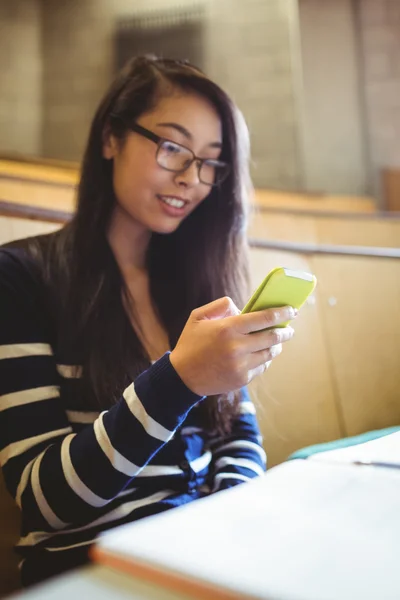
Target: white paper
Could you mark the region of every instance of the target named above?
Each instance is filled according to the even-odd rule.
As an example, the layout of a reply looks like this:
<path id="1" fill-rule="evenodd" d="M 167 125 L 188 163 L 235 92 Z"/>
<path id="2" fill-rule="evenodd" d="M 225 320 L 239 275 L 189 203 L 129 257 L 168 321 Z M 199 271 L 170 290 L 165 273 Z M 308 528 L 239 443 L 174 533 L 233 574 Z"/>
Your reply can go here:
<path id="1" fill-rule="evenodd" d="M 239 598 L 244 595 L 254 598 L 284 600 L 400 600 L 400 470 L 337 464 L 327 465 L 317 461 L 297 460 L 276 467 L 262 478 L 171 511 L 122 527 L 100 537 L 100 546 L 110 551 L 130 556 L 158 567 L 236 591 Z"/>

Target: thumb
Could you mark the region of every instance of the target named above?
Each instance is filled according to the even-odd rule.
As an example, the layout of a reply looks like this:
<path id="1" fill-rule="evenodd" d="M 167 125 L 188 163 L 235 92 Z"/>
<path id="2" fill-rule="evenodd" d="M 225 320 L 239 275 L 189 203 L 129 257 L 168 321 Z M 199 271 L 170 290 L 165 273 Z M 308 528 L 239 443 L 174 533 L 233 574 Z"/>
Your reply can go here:
<path id="1" fill-rule="evenodd" d="M 224 318 L 227 317 L 234 316 L 241 313 L 236 306 L 231 298 L 226 296 L 218 299 L 214 301 L 196 309 L 194 314 L 195 320 L 212 319 Z"/>

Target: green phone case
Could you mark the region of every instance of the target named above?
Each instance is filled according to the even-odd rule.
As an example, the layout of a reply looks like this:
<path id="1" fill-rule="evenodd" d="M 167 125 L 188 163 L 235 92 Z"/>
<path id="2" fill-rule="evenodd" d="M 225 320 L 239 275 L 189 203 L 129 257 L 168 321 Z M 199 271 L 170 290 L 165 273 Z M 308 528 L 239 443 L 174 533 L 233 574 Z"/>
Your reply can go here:
<path id="1" fill-rule="evenodd" d="M 317 281 L 315 276 L 310 273 L 298 270 L 294 270 L 281 267 L 277 267 L 269 273 L 256 290 L 242 310 L 242 314 L 262 310 L 269 308 L 280 307 L 288 305 L 300 309 L 314 289 Z M 283 323 L 281 327 L 285 326 L 289 323 Z"/>

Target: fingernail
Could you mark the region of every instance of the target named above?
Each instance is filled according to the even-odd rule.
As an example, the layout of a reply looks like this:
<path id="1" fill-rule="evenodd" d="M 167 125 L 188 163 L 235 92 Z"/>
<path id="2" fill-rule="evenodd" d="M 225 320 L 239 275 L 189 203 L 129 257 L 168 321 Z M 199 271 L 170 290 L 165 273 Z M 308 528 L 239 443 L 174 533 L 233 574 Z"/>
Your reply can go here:
<path id="1" fill-rule="evenodd" d="M 298 314 L 299 312 L 297 308 L 292 307 L 292 311 L 293 317 L 294 319 Z"/>
<path id="2" fill-rule="evenodd" d="M 270 354 L 272 358 L 276 358 L 282 351 L 282 344 L 276 344 L 270 348 Z"/>
<path id="3" fill-rule="evenodd" d="M 270 354 L 271 358 L 275 358 L 278 354 L 278 352 L 275 346 L 272 346 L 270 349 Z"/>

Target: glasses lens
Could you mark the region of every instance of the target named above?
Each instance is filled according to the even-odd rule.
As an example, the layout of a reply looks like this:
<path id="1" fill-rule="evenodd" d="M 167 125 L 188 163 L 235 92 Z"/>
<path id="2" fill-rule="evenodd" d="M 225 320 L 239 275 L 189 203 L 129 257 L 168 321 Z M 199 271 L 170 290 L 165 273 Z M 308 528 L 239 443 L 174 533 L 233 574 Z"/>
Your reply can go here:
<path id="1" fill-rule="evenodd" d="M 157 161 L 160 166 L 170 171 L 181 172 L 188 168 L 192 164 L 195 157 L 189 149 L 174 142 L 167 140 L 163 140 L 158 147 L 157 156 Z M 229 167 L 226 163 L 216 160 L 209 159 L 202 162 L 199 174 L 199 180 L 208 185 L 219 185 L 225 179 L 229 172 Z"/>
<path id="2" fill-rule="evenodd" d="M 183 170 L 189 166 L 193 159 L 193 156 L 189 149 L 187 149 L 171 141 L 165 140 L 160 145 L 158 150 L 157 159 L 159 165 L 164 168 L 173 171 L 179 171 Z"/>
<path id="3" fill-rule="evenodd" d="M 213 160 L 203 161 L 200 171 L 199 178 L 203 183 L 210 185 L 219 185 L 226 177 L 228 175 L 229 169 L 227 164 L 220 161 Z"/>

